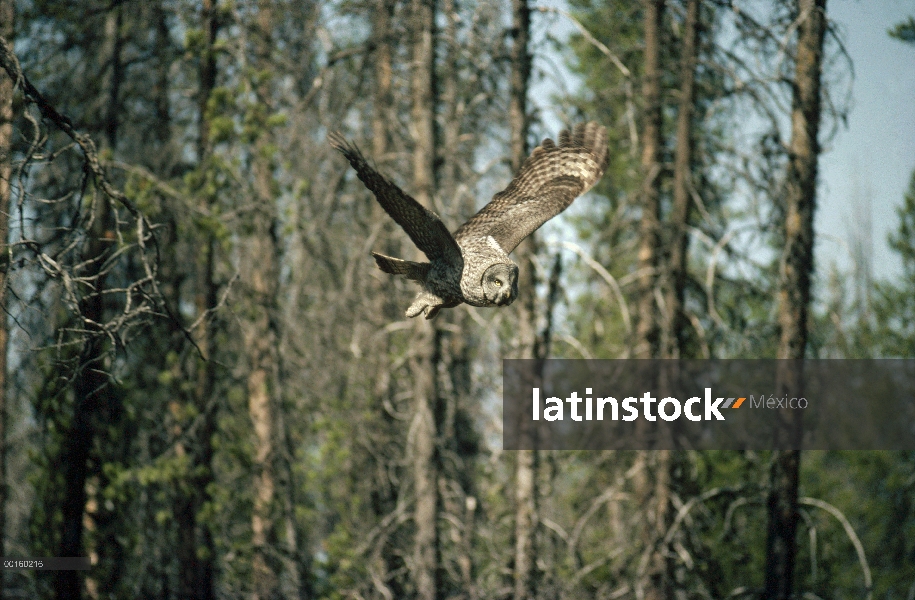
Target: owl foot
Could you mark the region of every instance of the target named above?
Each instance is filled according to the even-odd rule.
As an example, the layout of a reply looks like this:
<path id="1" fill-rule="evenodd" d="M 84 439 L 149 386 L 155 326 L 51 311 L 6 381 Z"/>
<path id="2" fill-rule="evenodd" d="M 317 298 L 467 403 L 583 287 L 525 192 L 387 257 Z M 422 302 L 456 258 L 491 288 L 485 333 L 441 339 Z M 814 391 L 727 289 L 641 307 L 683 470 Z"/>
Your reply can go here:
<path id="1" fill-rule="evenodd" d="M 424 313 L 427 320 L 434 318 L 445 303 L 441 297 L 424 290 L 419 292 L 410 307 L 406 310 L 405 315 L 409 318 L 417 317 L 420 313 Z"/>

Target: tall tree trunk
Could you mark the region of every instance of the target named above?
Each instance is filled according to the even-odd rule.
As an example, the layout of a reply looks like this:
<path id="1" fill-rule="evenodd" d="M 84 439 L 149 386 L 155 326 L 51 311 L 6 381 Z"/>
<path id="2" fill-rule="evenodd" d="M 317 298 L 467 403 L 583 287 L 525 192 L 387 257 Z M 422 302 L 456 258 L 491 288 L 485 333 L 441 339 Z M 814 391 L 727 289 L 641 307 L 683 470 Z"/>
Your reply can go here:
<path id="1" fill-rule="evenodd" d="M 255 144 L 256 149 L 253 164 L 256 205 L 251 213 L 252 234 L 244 243 L 242 272 L 250 274 L 245 286 L 248 292 L 250 317 L 243 325 L 245 350 L 249 363 L 247 382 L 249 415 L 255 434 L 255 450 L 253 460 L 255 494 L 252 512 L 254 591 L 251 598 L 258 600 L 273 598 L 279 593 L 276 568 L 270 559 L 269 547 L 275 540 L 272 512 L 276 487 L 274 437 L 277 384 L 276 379 L 277 364 L 276 345 L 278 339 L 276 306 L 278 274 L 278 243 L 275 237 L 275 197 L 272 178 L 272 160 L 267 154 L 267 134 L 263 134 Z M 269 3 L 261 2 L 258 9 L 256 43 L 257 69 L 267 69 L 270 63 L 273 15 Z M 263 79 L 255 91 L 259 104 L 270 107 L 270 89 Z"/>
<path id="2" fill-rule="evenodd" d="M 642 209 L 639 232 L 638 267 L 641 273 L 638 290 L 637 321 L 634 355 L 638 358 L 659 358 L 661 354 L 661 326 L 662 316 L 656 297 L 664 268 L 661 228 L 661 206 L 663 130 L 662 105 L 662 36 L 665 7 L 665 0 L 643 0 L 645 44 L 643 86 L 644 108 L 641 161 L 643 177 L 641 193 Z M 672 596 L 666 552 L 659 545 L 665 534 L 670 514 L 670 475 L 672 462 L 670 451 L 640 452 L 641 469 L 636 480 L 636 494 L 645 510 L 645 518 L 642 524 L 641 537 L 647 563 L 644 575 L 638 584 L 643 590 L 646 600 L 663 600 Z"/>
<path id="3" fill-rule="evenodd" d="M 513 592 L 515 600 L 534 598 L 536 593 L 536 557 L 535 534 L 537 523 L 537 498 L 536 475 L 538 463 L 537 450 L 521 450 L 516 453 L 515 476 L 515 507 L 513 573 Z M 509 105 L 509 115 L 511 131 L 511 161 L 512 175 L 519 171 L 529 151 L 528 143 L 529 123 L 527 101 L 532 60 L 529 49 L 530 27 L 530 8 L 527 0 L 512 0 L 512 57 Z M 518 356 L 522 358 L 536 358 L 536 284 L 537 278 L 534 261 L 538 247 L 536 234 L 532 234 L 522 242 L 515 254 L 522 273 L 529 281 L 521 293 L 520 308 L 518 312 L 518 326 L 520 346 Z"/>
<path id="4" fill-rule="evenodd" d="M 13 84 L 11 79 L 3 73 L 0 77 L 0 253 L 0 315 L 0 366 L 0 557 L 5 556 L 6 524 L 7 476 L 6 444 L 7 436 L 7 366 L 8 328 L 6 299 L 7 277 L 11 267 L 9 239 L 9 217 L 11 197 L 12 154 Z M 14 32 L 15 6 L 13 0 L 0 0 L 0 36 L 12 44 Z M 0 600 L 5 596 L 4 571 L 0 569 Z"/>
<path id="5" fill-rule="evenodd" d="M 638 268 L 641 273 L 638 291 L 637 323 L 634 355 L 639 358 L 658 357 L 659 343 L 658 311 L 656 307 L 655 290 L 660 261 L 661 234 L 660 229 L 660 210 L 662 123 L 660 45 L 665 0 L 644 0 L 644 32 L 645 44 L 643 84 L 644 114 L 641 163 L 644 178 L 641 191 L 642 209 L 639 231 Z"/>
<path id="6" fill-rule="evenodd" d="M 687 275 L 688 224 L 691 211 L 693 135 L 692 130 L 695 101 L 695 74 L 697 62 L 699 17 L 699 0 L 688 0 L 682 45 L 680 95 L 678 105 L 674 175 L 674 191 L 671 226 L 670 255 L 665 300 L 666 314 L 663 321 L 665 332 L 661 337 L 664 344 L 662 355 L 666 358 L 679 358 L 684 357 L 687 321 L 684 312 L 684 297 Z"/>
<path id="7" fill-rule="evenodd" d="M 527 0 L 512 0 L 512 43 L 509 109 L 511 151 L 510 155 L 512 175 L 519 171 L 529 152 L 528 138 L 529 124 L 527 98 L 532 62 L 532 58 L 529 49 L 530 27 L 530 8 Z M 519 322 L 519 346 L 518 356 L 524 358 L 533 357 L 536 340 L 536 272 L 533 261 L 538 249 L 536 232 L 524 239 L 514 253 L 519 264 L 521 277 L 527 278 L 527 282 L 519 282 L 524 288 L 520 291 Z"/>
<path id="8" fill-rule="evenodd" d="M 215 43 L 220 25 L 218 14 L 218 0 L 202 0 L 201 9 L 201 24 L 204 34 L 204 46 L 200 57 L 199 72 L 199 86 L 197 98 L 198 126 L 197 155 L 198 163 L 202 163 L 210 150 L 209 133 L 209 121 L 206 107 L 215 84 L 217 71 L 215 48 Z"/>
<path id="9" fill-rule="evenodd" d="M 154 133 L 157 146 L 157 152 L 160 156 L 149 157 L 149 163 L 152 169 L 161 176 L 168 176 L 168 171 L 174 159 L 168 151 L 172 133 L 171 105 L 169 93 L 171 91 L 170 70 L 174 59 L 171 44 L 167 10 L 165 4 L 166 0 L 157 0 L 152 8 L 152 17 L 155 22 L 154 30 L 156 55 L 154 65 L 155 81 L 151 96 L 154 109 Z M 175 232 L 174 223 L 170 221 L 169 225 Z"/>
<path id="10" fill-rule="evenodd" d="M 275 388 L 272 351 L 275 346 L 275 336 L 269 325 L 269 317 L 264 310 L 260 310 L 258 315 L 245 325 L 244 340 L 250 368 L 247 378 L 248 410 L 255 434 L 253 463 L 254 475 L 253 487 L 254 493 L 251 521 L 252 531 L 254 592 L 251 597 L 255 600 L 271 598 L 276 594 L 277 579 L 275 570 L 269 558 L 269 546 L 274 537 L 271 515 L 275 489 L 273 437 L 275 433 L 272 392 Z M 270 271 L 262 270 L 265 265 L 252 261 L 248 266 L 252 268 L 250 284 L 252 297 L 259 298 L 268 303 L 275 296 L 268 296 L 275 270 Z M 269 249 L 256 246 L 267 246 L 267 240 L 262 240 L 261 245 L 251 240 L 252 255 L 263 258 Z M 261 222 L 255 227 L 268 237 L 271 233 L 263 231 L 265 223 Z"/>
<path id="11" fill-rule="evenodd" d="M 638 583 L 646 600 L 666 600 L 674 598 L 670 575 L 670 565 L 665 548 L 661 547 L 661 541 L 665 538 L 670 518 L 672 453 L 669 449 L 658 451 L 640 451 L 637 456 L 638 463 L 635 481 L 635 493 L 643 507 L 644 515 L 640 531 L 645 567 L 644 575 Z"/>
<path id="12" fill-rule="evenodd" d="M 179 486 L 175 509 L 178 534 L 176 557 L 178 564 L 178 596 L 200 600 L 210 600 L 215 597 L 215 545 L 209 526 L 199 522 L 199 511 L 209 499 L 208 487 L 213 480 L 212 469 L 213 450 L 211 437 L 215 431 L 215 414 L 211 405 L 216 377 L 212 322 L 204 318 L 194 339 L 202 356 L 195 361 L 193 401 L 202 420 L 188 447 L 178 441 L 178 451 L 190 453 L 193 475 L 185 486 Z M 198 118 L 197 160 L 199 169 L 204 169 L 210 151 L 209 132 L 210 125 L 207 105 L 216 80 L 216 58 L 214 46 L 219 27 L 217 15 L 217 0 L 202 0 L 200 21 L 204 36 L 204 45 L 199 59 L 197 104 Z M 199 242 L 202 247 L 196 261 L 194 304 L 198 315 L 203 315 L 217 303 L 217 289 L 214 277 L 216 244 L 210 231 L 201 231 Z M 212 198 L 205 198 L 203 202 L 212 203 Z"/>
<path id="13" fill-rule="evenodd" d="M 394 0 L 376 0 L 373 13 L 373 35 L 376 47 L 374 52 L 376 84 L 374 92 L 374 110 L 372 115 L 373 149 L 373 155 L 376 161 L 380 161 L 387 151 L 389 131 L 388 124 L 391 117 L 392 97 L 392 77 L 393 73 L 392 56 L 392 41 L 393 29 L 392 22 L 394 7 Z"/>
<path id="14" fill-rule="evenodd" d="M 465 310 L 454 310 L 444 315 L 453 326 L 443 333 L 442 354 L 449 376 L 444 380 L 439 433 L 440 449 L 449 459 L 442 459 L 441 488 L 450 491 L 442 503 L 443 511 L 459 517 L 460 527 L 451 522 L 451 538 L 456 544 L 456 559 L 460 572 L 460 587 L 465 597 L 473 597 L 479 588 L 475 579 L 475 556 L 472 550 L 475 537 L 475 518 L 476 504 L 475 471 L 478 449 L 473 428 L 469 426 L 474 420 L 469 414 L 469 403 L 477 402 L 472 396 L 472 348 L 474 344 L 474 328 L 468 326 L 469 316 Z M 460 76 L 461 42 L 459 38 L 460 6 L 458 0 L 443 0 L 441 13 L 444 17 L 444 26 L 440 36 L 442 61 L 438 73 L 442 88 L 439 100 L 442 137 L 438 187 L 441 197 L 455 200 L 450 209 L 459 215 L 473 213 L 473 201 L 465 196 L 464 206 L 456 203 L 461 179 L 461 162 L 468 157 L 462 150 L 461 136 L 466 98 L 462 89 Z"/>
<path id="15" fill-rule="evenodd" d="M 440 497 L 438 492 L 439 462 L 437 446 L 436 408 L 439 400 L 436 382 L 440 355 L 438 351 L 440 340 L 436 326 L 418 318 L 414 326 L 413 355 L 410 365 L 414 383 L 414 413 L 411 428 L 413 435 L 410 450 L 416 498 L 415 502 L 414 577 L 418 599 L 423 600 L 435 600 L 441 597 L 440 553 L 438 523 Z M 428 208 L 432 209 L 432 193 L 435 181 L 435 163 L 436 151 L 434 123 L 435 76 L 434 71 L 434 27 L 435 3 L 422 0 L 412 0 L 413 62 L 411 84 L 414 149 L 413 156 L 413 181 L 416 200 Z"/>
<path id="16" fill-rule="evenodd" d="M 373 9 L 373 35 L 376 47 L 373 56 L 375 63 L 374 105 L 372 115 L 372 152 L 374 160 L 383 165 L 389 147 L 390 127 L 393 117 L 393 56 L 396 52 L 393 18 L 396 0 L 376 0 Z M 399 424 L 384 407 L 385 402 L 392 401 L 394 394 L 391 376 L 391 339 L 386 335 L 383 339 L 384 348 L 379 354 L 376 381 L 385 382 L 375 389 L 375 411 L 379 420 L 379 437 L 383 440 L 395 437 L 401 429 Z M 381 570 L 381 579 L 394 599 L 406 596 L 404 553 L 388 535 L 373 568 Z M 391 465 L 385 464 L 372 469 L 382 475 L 377 477 L 371 493 L 371 504 L 375 519 L 380 522 L 396 510 L 399 493 L 398 486 L 386 476 Z M 370 292 L 377 301 L 377 314 L 382 315 L 384 323 L 402 319 L 402 309 L 382 287 L 389 282 L 372 278 Z M 373 221 L 382 223 L 384 230 L 382 241 L 389 255 L 397 255 L 391 220 L 379 203 L 372 202 Z M 386 462 L 394 459 L 384 453 L 375 453 L 371 459 Z"/>
<path id="17" fill-rule="evenodd" d="M 509 115 L 511 130 L 511 162 L 512 174 L 517 173 L 528 154 L 528 132 L 527 96 L 532 63 L 532 59 L 529 48 L 530 28 L 530 9 L 527 0 L 512 0 L 512 61 L 509 104 Z"/>
<path id="18" fill-rule="evenodd" d="M 88 333 L 79 357 L 78 373 L 74 381 L 73 416 L 60 458 L 63 469 L 65 492 L 62 508 L 62 535 L 58 556 L 77 557 L 86 555 L 84 536 L 87 512 L 89 464 L 98 433 L 97 422 L 101 420 L 111 425 L 110 418 L 115 401 L 104 366 L 105 338 L 98 326 L 104 319 L 103 292 L 106 280 L 100 269 L 110 246 L 110 208 L 107 196 L 99 195 L 91 205 L 92 219 L 85 254 L 87 280 L 92 282 L 92 288 L 80 301 L 80 314 Z M 114 6 L 106 15 L 103 42 L 100 54 L 104 59 L 102 92 L 106 95 L 101 119 L 105 146 L 112 151 L 116 149 L 119 121 L 120 89 L 122 72 L 121 7 Z M 57 573 L 56 598 L 69 600 L 81 598 L 86 579 L 82 571 L 61 571 Z M 92 514 L 89 526 L 94 528 L 100 515 Z M 92 554 L 101 549 L 104 554 L 107 549 L 104 539 Z M 97 480 L 93 492 L 100 493 L 100 486 Z M 94 500 L 93 505 L 98 508 L 100 503 Z"/>
<path id="19" fill-rule="evenodd" d="M 797 53 L 793 86 L 791 123 L 792 127 L 787 178 L 785 228 L 785 247 L 781 263 L 778 299 L 778 320 L 780 331 L 778 359 L 804 359 L 807 341 L 807 323 L 810 298 L 810 284 L 813 271 L 814 217 L 819 146 L 820 96 L 823 44 L 826 25 L 826 0 L 801 0 L 799 4 Z M 784 600 L 793 596 L 798 512 L 797 501 L 799 478 L 800 452 L 795 450 L 777 451 L 773 461 L 767 505 L 768 517 L 764 590 L 763 598 L 767 600 Z M 798 369 L 791 369 L 786 378 L 780 377 L 778 393 L 798 393 Z M 784 415 L 790 432 L 798 427 L 791 415 Z"/>
<path id="20" fill-rule="evenodd" d="M 115 508 L 108 509 L 102 492 L 110 485 L 109 475 L 103 466 L 109 461 L 119 461 L 117 432 L 120 421 L 120 404 L 116 395 L 108 393 L 104 403 L 99 405 L 96 420 L 107 425 L 99 428 L 99 439 L 95 446 L 98 457 L 91 461 L 87 501 L 88 524 L 95 542 L 89 556 L 95 556 L 100 567 L 87 575 L 86 587 L 92 597 L 98 597 L 98 593 L 112 593 L 122 571 L 124 553 L 118 529 L 118 514 Z M 122 58 L 125 41 L 124 34 L 125 15 L 123 7 L 113 6 L 106 15 L 105 19 L 103 56 L 107 58 L 102 90 L 107 95 L 102 116 L 104 136 L 103 147 L 114 153 L 117 147 L 121 123 L 121 89 L 125 66 Z M 97 226 L 97 236 L 110 240 L 113 227 L 110 207 L 106 201 L 100 207 Z"/>

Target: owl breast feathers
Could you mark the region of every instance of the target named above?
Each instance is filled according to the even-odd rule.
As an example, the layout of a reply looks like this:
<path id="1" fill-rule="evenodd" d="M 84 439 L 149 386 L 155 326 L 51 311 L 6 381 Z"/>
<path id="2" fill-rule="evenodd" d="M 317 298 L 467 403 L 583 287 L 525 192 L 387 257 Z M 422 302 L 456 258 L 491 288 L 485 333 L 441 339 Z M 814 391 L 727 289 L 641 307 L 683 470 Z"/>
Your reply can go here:
<path id="1" fill-rule="evenodd" d="M 370 166 L 358 149 L 336 132 L 329 134 L 329 143 L 347 158 L 361 180 L 385 210 L 429 259 L 427 264 L 372 253 L 379 268 L 386 273 L 404 276 L 418 283 L 422 288 L 406 312 L 406 317 L 414 317 L 422 313 L 430 320 L 443 308 L 453 307 L 463 302 L 475 306 L 508 306 L 518 295 L 518 268 L 508 256 L 522 240 L 565 209 L 600 180 L 609 162 L 606 129 L 594 121 L 560 132 L 558 145 L 548 138 L 531 153 L 506 189 L 495 195 L 487 205 L 451 234 L 437 215 L 420 204 Z"/>

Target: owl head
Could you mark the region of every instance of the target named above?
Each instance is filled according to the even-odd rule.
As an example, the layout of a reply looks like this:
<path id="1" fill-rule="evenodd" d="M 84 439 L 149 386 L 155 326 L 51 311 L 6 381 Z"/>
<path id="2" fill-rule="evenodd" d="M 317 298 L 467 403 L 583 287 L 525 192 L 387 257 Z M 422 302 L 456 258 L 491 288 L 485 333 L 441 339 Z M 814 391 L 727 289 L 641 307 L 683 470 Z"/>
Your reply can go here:
<path id="1" fill-rule="evenodd" d="M 481 283 L 485 299 L 496 306 L 506 306 L 512 303 L 518 296 L 518 279 L 519 269 L 514 263 L 497 263 L 487 268 L 484 272 Z"/>

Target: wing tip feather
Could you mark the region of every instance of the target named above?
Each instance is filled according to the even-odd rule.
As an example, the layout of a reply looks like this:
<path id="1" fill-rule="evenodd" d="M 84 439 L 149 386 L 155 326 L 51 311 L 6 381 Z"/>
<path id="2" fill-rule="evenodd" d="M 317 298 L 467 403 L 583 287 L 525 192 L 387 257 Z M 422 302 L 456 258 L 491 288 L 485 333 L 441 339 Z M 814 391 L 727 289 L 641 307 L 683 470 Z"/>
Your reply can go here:
<path id="1" fill-rule="evenodd" d="M 355 168 L 353 161 L 355 159 L 363 162 L 367 162 L 356 144 L 350 141 L 338 130 L 333 130 L 327 134 L 327 140 L 331 147 L 343 154 Z"/>
<path id="2" fill-rule="evenodd" d="M 327 138 L 328 143 L 335 149 L 342 152 L 350 146 L 340 131 L 334 130 L 328 133 Z"/>

